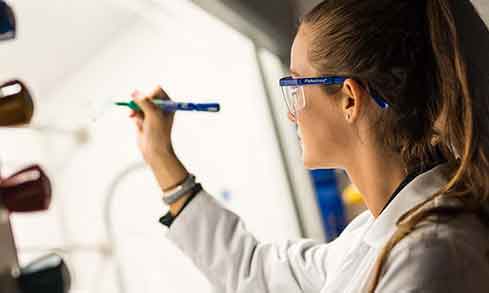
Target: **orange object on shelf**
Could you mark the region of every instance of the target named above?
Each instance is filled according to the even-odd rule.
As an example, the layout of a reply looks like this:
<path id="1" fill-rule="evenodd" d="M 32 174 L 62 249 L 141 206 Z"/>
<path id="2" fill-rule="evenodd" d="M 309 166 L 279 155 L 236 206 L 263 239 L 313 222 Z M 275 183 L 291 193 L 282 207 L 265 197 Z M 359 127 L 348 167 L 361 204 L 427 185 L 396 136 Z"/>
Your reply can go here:
<path id="1" fill-rule="evenodd" d="M 366 209 L 363 199 L 363 196 L 353 184 L 349 184 L 343 191 L 342 194 L 343 200 L 345 204 L 347 212 L 347 217 L 349 222 L 355 217 Z"/>

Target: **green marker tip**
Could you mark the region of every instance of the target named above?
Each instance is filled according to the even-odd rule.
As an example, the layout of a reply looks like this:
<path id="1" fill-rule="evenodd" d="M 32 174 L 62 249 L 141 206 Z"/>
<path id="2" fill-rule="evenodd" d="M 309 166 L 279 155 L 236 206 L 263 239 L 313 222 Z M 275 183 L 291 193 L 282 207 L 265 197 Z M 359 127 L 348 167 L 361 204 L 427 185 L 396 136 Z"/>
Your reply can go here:
<path id="1" fill-rule="evenodd" d="M 140 109 L 138 105 L 133 101 L 129 102 L 115 102 L 115 105 L 122 106 L 126 106 L 133 110 L 138 111 L 140 111 Z"/>

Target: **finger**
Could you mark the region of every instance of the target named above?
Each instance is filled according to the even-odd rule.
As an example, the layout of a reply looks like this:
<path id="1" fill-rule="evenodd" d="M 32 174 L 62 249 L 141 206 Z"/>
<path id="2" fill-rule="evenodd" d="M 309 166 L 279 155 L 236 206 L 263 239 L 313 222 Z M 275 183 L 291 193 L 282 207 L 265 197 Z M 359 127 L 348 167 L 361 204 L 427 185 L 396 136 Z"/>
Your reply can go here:
<path id="1" fill-rule="evenodd" d="M 139 111 L 131 110 L 129 115 L 127 115 L 131 118 L 136 117 L 142 118 L 140 119 L 144 120 L 144 113 L 141 111 Z"/>
<path id="2" fill-rule="evenodd" d="M 131 110 L 129 116 L 130 118 L 134 117 L 138 115 L 138 112 L 133 110 Z"/>
<path id="3" fill-rule="evenodd" d="M 169 96 L 162 88 L 162 87 L 158 85 L 151 93 L 150 95 L 151 99 L 156 99 L 168 101 L 173 101 Z M 167 112 L 159 110 L 159 107 L 158 109 L 159 115 L 162 115 L 166 117 L 174 117 L 174 116 L 176 112 Z"/>
<path id="4" fill-rule="evenodd" d="M 140 111 L 132 110 L 132 111 L 129 116 L 132 118 L 132 117 L 139 116 L 142 118 L 144 118 L 144 112 L 141 105 L 140 106 L 138 100 L 144 99 L 145 95 L 140 91 L 136 89 L 131 94 L 131 96 L 134 102 L 138 105 L 141 110 Z"/>
<path id="5" fill-rule="evenodd" d="M 149 95 L 151 99 L 167 100 L 171 100 L 169 96 L 161 87 L 162 86 L 157 86 L 151 93 L 150 95 Z"/>
<path id="6" fill-rule="evenodd" d="M 141 115 L 136 115 L 133 117 L 130 118 L 135 122 L 144 122 L 144 117 Z"/>
<path id="7" fill-rule="evenodd" d="M 137 116 L 136 116 L 132 118 L 139 132 L 142 132 L 143 128 L 143 119 Z"/>
<path id="8" fill-rule="evenodd" d="M 131 96 L 134 102 L 138 105 L 141 110 L 141 111 L 132 110 L 130 117 L 135 117 L 133 116 L 139 115 L 143 118 L 144 118 L 144 114 L 141 107 L 138 103 L 138 100 L 143 99 L 145 96 L 142 92 L 136 89 L 131 94 Z"/>
<path id="9" fill-rule="evenodd" d="M 144 94 L 140 91 L 136 89 L 137 90 L 135 90 L 131 93 L 131 97 L 134 99 L 143 98 L 144 96 Z"/>
<path id="10" fill-rule="evenodd" d="M 157 117 L 155 116 L 159 115 L 159 110 L 156 105 L 155 105 L 150 101 L 149 97 L 146 97 L 142 99 L 136 99 L 133 101 L 137 104 L 144 114 L 144 115 L 150 119 L 152 118 L 150 117 Z"/>

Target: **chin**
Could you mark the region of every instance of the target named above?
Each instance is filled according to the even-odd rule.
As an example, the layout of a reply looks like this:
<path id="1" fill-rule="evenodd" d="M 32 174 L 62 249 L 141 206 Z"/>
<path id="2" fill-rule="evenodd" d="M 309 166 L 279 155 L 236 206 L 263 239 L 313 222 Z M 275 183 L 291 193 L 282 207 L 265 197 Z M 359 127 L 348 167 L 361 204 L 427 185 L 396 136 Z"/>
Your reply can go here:
<path id="1" fill-rule="evenodd" d="M 326 162 L 323 160 L 319 160 L 306 151 L 304 149 L 303 154 L 303 163 L 305 168 L 310 170 L 323 169 L 335 169 L 339 167 L 337 166 L 331 162 Z"/>
<path id="2" fill-rule="evenodd" d="M 303 163 L 305 168 L 310 170 L 319 169 L 320 169 L 318 162 L 317 162 L 311 158 L 310 157 L 307 152 L 303 151 Z"/>

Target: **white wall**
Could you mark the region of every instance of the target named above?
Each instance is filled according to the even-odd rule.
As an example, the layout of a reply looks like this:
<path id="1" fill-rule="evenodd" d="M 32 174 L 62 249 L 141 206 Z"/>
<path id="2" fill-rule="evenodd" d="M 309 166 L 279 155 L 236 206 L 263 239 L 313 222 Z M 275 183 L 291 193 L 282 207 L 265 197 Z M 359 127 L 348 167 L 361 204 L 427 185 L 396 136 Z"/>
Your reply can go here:
<path id="1" fill-rule="evenodd" d="M 176 113 L 173 138 L 177 154 L 189 171 L 194 173 L 207 191 L 244 218 L 247 226 L 260 240 L 278 242 L 300 237 L 299 227 L 265 95 L 264 87 L 258 71 L 254 46 L 251 41 L 191 5 L 183 4 L 175 12 L 180 17 L 172 18 L 155 10 L 139 16 L 103 49 L 81 67 L 65 78 L 50 95 L 48 100 L 39 102 L 34 129 L 0 131 L 1 158 L 9 161 L 5 168 L 13 170 L 19 165 L 32 161 L 41 162 L 51 176 L 54 186 L 53 208 L 45 214 L 15 216 L 13 222 L 22 262 L 51 249 L 62 248 L 74 275 L 74 292 L 122 292 L 119 283 L 129 292 L 211 292 L 210 286 L 185 257 L 164 238 L 165 230 L 156 220 L 167 211 L 160 200 L 160 193 L 150 172 L 144 166 L 136 145 L 135 129 L 127 116 L 128 110 L 109 105 L 112 98 L 126 100 L 134 88 L 148 90 L 160 83 L 176 101 L 219 102 L 223 110 L 219 113 Z M 111 189 L 113 198 L 107 209 L 105 205 Z M 111 233 L 107 233 L 106 219 L 111 222 Z M 132 165 L 134 170 L 117 179 Z"/>
<path id="2" fill-rule="evenodd" d="M 14 9 L 17 22 L 17 37 L 15 41 L 4 42 L 0 43 L 0 60 L 1 64 L 0 80 L 16 77 L 26 80 L 35 92 L 47 99 L 49 91 L 63 80 L 70 73 L 91 58 L 93 54 L 105 46 L 106 42 L 119 33 L 126 25 L 130 25 L 134 18 L 134 12 L 120 7 L 106 0 L 45 0 L 41 1 L 21 0 L 10 1 Z"/>

